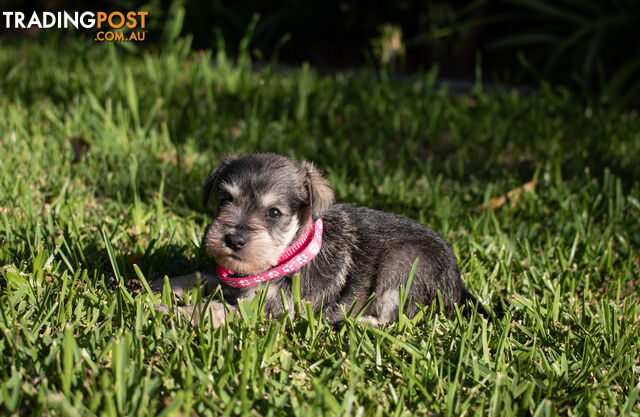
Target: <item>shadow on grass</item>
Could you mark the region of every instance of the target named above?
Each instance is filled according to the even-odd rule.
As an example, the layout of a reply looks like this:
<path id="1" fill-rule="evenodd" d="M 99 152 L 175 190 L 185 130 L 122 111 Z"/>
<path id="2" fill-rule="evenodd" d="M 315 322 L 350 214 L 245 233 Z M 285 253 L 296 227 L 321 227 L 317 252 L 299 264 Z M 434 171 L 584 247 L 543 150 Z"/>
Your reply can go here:
<path id="1" fill-rule="evenodd" d="M 149 248 L 147 254 L 141 256 L 139 259 L 129 260 L 125 257 L 126 278 L 137 278 L 133 266 L 134 263 L 138 266 L 148 281 L 152 281 L 156 279 L 161 279 L 165 276 L 172 277 L 184 275 L 199 271 L 215 271 L 215 261 L 208 257 L 200 250 L 195 254 L 190 256 L 186 254 L 193 253 L 192 249 L 187 245 L 180 245 L 170 244 L 153 248 Z"/>
<path id="2" fill-rule="evenodd" d="M 117 270 L 124 280 L 126 285 L 133 288 L 139 287 L 138 276 L 134 268 L 136 264 L 149 283 L 157 279 L 161 279 L 165 276 L 172 277 L 184 275 L 199 271 L 215 271 L 215 262 L 199 250 L 194 254 L 193 248 L 188 245 L 167 244 L 160 246 L 149 246 L 145 254 L 117 254 L 115 259 Z M 94 243 L 90 243 L 77 250 L 82 252 L 84 258 L 73 265 L 74 269 L 81 268 L 88 270 L 89 275 L 98 278 L 104 277 L 106 286 L 117 285 L 116 272 L 109 257 L 108 250 L 103 246 L 99 246 Z M 59 269 L 73 272 L 64 261 Z"/>

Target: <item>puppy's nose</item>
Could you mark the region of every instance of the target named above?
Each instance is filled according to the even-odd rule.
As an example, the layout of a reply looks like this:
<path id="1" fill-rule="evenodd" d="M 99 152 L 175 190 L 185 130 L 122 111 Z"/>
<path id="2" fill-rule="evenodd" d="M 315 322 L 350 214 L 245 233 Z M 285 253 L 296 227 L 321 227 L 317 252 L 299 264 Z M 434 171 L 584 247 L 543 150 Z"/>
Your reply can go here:
<path id="1" fill-rule="evenodd" d="M 246 245 L 247 241 L 245 236 L 241 234 L 236 232 L 237 233 L 229 233 L 224 236 L 224 242 L 227 247 L 235 251 L 239 250 Z"/>

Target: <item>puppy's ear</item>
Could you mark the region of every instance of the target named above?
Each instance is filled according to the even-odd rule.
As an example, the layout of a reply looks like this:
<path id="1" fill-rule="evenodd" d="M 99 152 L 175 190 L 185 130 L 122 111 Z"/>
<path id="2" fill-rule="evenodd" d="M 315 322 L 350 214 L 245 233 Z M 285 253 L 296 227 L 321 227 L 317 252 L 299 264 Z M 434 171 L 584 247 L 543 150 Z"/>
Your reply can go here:
<path id="1" fill-rule="evenodd" d="M 309 204 L 311 208 L 311 213 L 313 221 L 314 221 L 321 217 L 329 206 L 334 203 L 334 193 L 327 180 L 323 178 L 320 172 L 312 163 L 304 160 L 300 163 L 305 172 L 305 185 L 309 194 Z"/>
<path id="2" fill-rule="evenodd" d="M 204 186 L 203 197 L 203 206 L 206 208 L 208 202 L 210 197 L 211 193 L 217 189 L 219 182 L 221 174 L 230 164 L 235 159 L 235 156 L 224 156 L 219 165 L 213 170 L 209 174 L 206 181 Z"/>

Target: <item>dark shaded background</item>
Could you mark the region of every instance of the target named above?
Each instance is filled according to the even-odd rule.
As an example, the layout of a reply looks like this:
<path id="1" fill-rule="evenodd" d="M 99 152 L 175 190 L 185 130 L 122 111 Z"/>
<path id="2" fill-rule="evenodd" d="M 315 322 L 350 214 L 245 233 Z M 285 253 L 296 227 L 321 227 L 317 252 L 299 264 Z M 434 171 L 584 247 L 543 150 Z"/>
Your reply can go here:
<path id="1" fill-rule="evenodd" d="M 159 0 L 148 2 L 134 0 L 98 1 L 90 4 L 77 0 L 39 0 L 31 1 L 3 0 L 0 4 L 2 10 L 40 11 L 73 10 L 145 10 L 150 12 L 152 33 L 144 48 L 158 47 L 167 41 L 168 27 L 178 28 L 181 35 L 192 34 L 191 48 L 220 48 L 222 38 L 228 53 L 237 54 L 243 38 L 251 33 L 249 48 L 255 60 L 277 59 L 281 63 L 294 65 L 305 61 L 320 69 L 331 70 L 367 66 L 382 67 L 397 74 L 409 73 L 439 65 L 441 77 L 452 79 L 476 79 L 481 75 L 484 80 L 519 85 L 536 85 L 542 82 L 564 85 L 585 98 L 600 100 L 606 104 L 629 104 L 640 92 L 640 0 L 462 0 L 446 1 L 424 0 L 337 0 L 307 2 L 302 0 L 194 1 Z M 381 28 L 389 24 L 402 32 L 402 50 L 387 62 L 382 62 L 375 49 L 376 42 L 384 41 Z M 32 37 L 36 39 L 54 36 L 87 36 L 79 33 L 44 31 L 3 31 L 2 36 Z"/>

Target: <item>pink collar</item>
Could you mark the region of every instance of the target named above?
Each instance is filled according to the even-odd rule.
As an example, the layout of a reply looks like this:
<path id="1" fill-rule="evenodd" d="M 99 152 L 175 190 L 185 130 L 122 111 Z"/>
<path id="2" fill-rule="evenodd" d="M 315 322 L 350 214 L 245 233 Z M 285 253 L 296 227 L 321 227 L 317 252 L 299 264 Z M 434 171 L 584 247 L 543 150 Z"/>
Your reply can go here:
<path id="1" fill-rule="evenodd" d="M 221 280 L 226 284 L 232 287 L 238 288 L 251 286 L 260 282 L 264 282 L 292 272 L 296 271 L 309 262 L 319 253 L 322 243 L 323 222 L 320 218 L 313 223 L 310 222 L 302 236 L 292 245 L 287 248 L 281 255 L 278 260 L 278 265 L 273 268 L 256 275 L 234 277 L 235 273 L 218 266 L 216 271 Z"/>

